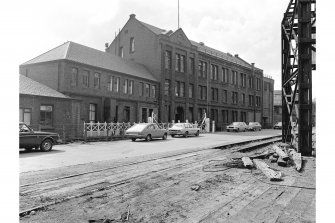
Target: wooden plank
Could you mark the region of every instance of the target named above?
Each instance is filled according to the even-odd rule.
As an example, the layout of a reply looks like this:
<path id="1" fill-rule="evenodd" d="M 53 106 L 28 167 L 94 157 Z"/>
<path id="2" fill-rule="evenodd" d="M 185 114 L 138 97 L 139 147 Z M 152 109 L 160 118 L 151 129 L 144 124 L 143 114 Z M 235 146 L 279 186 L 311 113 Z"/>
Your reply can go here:
<path id="1" fill-rule="evenodd" d="M 275 152 L 267 150 L 265 151 L 264 152 L 260 154 L 256 154 L 248 157 L 251 159 L 262 159 L 266 158 L 270 156 Z"/>
<path id="2" fill-rule="evenodd" d="M 302 167 L 302 162 L 301 153 L 297 153 L 294 149 L 290 149 L 289 152 L 290 155 L 292 159 L 293 160 L 297 171 L 300 171 Z"/>
<path id="3" fill-rule="evenodd" d="M 270 168 L 266 163 L 258 159 L 254 159 L 253 161 L 258 169 L 259 169 L 272 181 L 277 181 L 281 180 L 281 177 L 282 175 L 280 171 L 275 171 L 271 169 Z"/>
<path id="4" fill-rule="evenodd" d="M 248 157 L 242 157 L 242 159 L 244 166 L 248 168 L 252 168 L 253 167 L 253 163 L 251 159 Z"/>
<path id="5" fill-rule="evenodd" d="M 289 160 L 289 156 L 280 148 L 276 145 L 273 145 L 273 148 L 278 155 L 285 161 Z"/>

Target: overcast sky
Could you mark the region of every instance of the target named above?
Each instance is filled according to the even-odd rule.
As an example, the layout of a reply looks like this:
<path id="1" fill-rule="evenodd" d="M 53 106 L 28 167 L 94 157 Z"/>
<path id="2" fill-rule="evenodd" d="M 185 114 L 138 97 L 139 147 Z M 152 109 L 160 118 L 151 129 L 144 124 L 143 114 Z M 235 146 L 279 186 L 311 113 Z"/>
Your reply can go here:
<path id="1" fill-rule="evenodd" d="M 167 30 L 177 30 L 177 0 L 170 1 L 162 0 L 110 0 L 82 1 L 58 0 L 56 1 L 22 1 L 18 4 L 12 4 L 13 9 L 3 12 L 10 23 L 4 24 L 17 35 L 9 36 L 11 41 L 15 40 L 15 46 L 10 44 L 4 45 L 5 51 L 15 52 L 15 59 L 8 64 L 11 74 L 14 68 L 18 72 L 19 65 L 67 41 L 72 41 L 98 49 L 103 50 L 105 42 L 111 42 L 119 29 L 123 27 L 129 18 L 130 14 L 134 13 L 139 20 Z M 271 75 L 275 80 L 275 89 L 280 89 L 280 25 L 283 14 L 289 1 L 267 0 L 208 0 L 204 1 L 196 0 L 180 0 L 180 26 L 191 40 L 202 42 L 206 45 L 222 51 L 237 54 L 250 63 L 254 62 L 257 67 L 263 69 L 264 74 Z"/>

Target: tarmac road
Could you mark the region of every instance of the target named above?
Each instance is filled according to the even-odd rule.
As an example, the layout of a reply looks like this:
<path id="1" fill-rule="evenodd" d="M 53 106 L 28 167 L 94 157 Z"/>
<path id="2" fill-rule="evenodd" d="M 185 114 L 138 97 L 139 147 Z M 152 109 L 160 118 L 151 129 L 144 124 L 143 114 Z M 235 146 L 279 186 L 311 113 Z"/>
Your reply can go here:
<path id="1" fill-rule="evenodd" d="M 117 160 L 146 155 L 185 150 L 192 150 L 202 148 L 208 148 L 246 141 L 259 139 L 279 135 L 281 135 L 281 130 L 266 129 L 259 132 L 241 132 L 237 133 L 227 132 L 210 133 L 202 134 L 198 137 L 193 137 L 191 136 L 187 138 L 178 137 L 172 138 L 170 135 L 167 140 L 155 139 L 151 142 L 147 142 L 142 140 L 137 140 L 133 142 L 130 140 L 125 140 L 102 142 L 91 142 L 84 144 L 79 142 L 63 145 L 58 145 L 54 146 L 53 150 L 49 152 L 31 151 L 32 152 L 20 151 L 19 155 L 20 161 L 20 173 L 31 171 L 37 171 L 60 167 L 69 166 L 116 159 Z"/>

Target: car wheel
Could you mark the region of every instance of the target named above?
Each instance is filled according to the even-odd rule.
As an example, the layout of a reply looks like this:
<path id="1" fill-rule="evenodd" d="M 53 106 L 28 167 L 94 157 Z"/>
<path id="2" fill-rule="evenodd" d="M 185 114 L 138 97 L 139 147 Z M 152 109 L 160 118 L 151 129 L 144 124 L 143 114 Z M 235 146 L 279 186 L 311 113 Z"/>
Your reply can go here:
<path id="1" fill-rule="evenodd" d="M 135 138 L 130 139 L 134 142 L 135 140 L 136 142 L 136 138 Z"/>
<path id="2" fill-rule="evenodd" d="M 46 152 L 50 151 L 51 150 L 53 146 L 53 142 L 49 139 L 45 139 L 41 144 L 40 147 L 41 151 Z"/>
<path id="3" fill-rule="evenodd" d="M 150 134 L 146 136 L 146 141 L 148 142 L 152 140 L 150 139 L 152 139 Z"/>
<path id="4" fill-rule="evenodd" d="M 263 130 L 261 129 L 260 127 L 259 131 Z"/>
<path id="5" fill-rule="evenodd" d="M 229 132 L 228 128 L 227 131 L 228 132 Z"/>
<path id="6" fill-rule="evenodd" d="M 167 138 L 167 134 L 165 133 L 162 138 L 164 140 L 168 139 Z"/>
<path id="7" fill-rule="evenodd" d="M 173 135 L 172 133 L 171 137 L 175 137 L 174 133 Z"/>
<path id="8" fill-rule="evenodd" d="M 188 132 L 187 131 L 184 133 L 184 137 L 187 138 L 188 136 Z"/>
<path id="9" fill-rule="evenodd" d="M 195 136 L 199 136 L 199 131 L 197 131 L 195 135 Z"/>

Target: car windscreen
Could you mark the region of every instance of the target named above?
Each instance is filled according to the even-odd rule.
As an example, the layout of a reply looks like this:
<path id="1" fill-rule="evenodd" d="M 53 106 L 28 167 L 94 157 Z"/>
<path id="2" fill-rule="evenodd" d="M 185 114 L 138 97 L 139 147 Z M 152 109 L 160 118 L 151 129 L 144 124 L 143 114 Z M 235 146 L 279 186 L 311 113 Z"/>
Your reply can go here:
<path id="1" fill-rule="evenodd" d="M 135 124 L 135 125 L 128 129 L 128 131 L 132 131 L 139 132 L 144 130 L 148 125 L 146 124 Z"/>
<path id="2" fill-rule="evenodd" d="M 239 122 L 234 122 L 230 125 L 236 126 L 239 125 Z"/>

